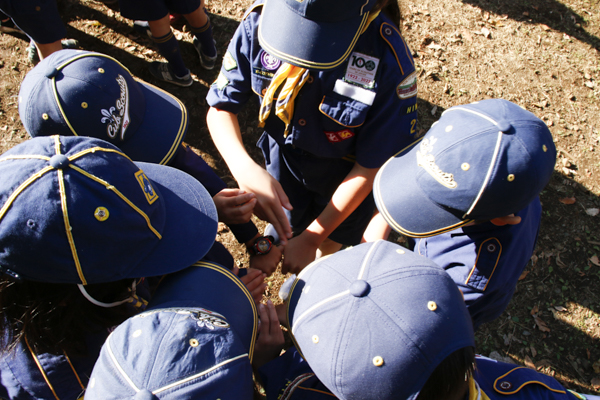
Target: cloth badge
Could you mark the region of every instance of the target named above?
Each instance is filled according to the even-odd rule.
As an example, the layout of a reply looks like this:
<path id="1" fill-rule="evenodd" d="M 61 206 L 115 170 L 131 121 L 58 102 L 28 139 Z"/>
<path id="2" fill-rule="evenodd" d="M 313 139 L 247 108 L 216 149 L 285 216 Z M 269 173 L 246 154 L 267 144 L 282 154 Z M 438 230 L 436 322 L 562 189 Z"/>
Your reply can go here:
<path id="1" fill-rule="evenodd" d="M 406 99 L 415 96 L 417 93 L 417 75 L 416 71 L 412 73 L 399 84 L 396 90 L 397 95 L 401 99 Z"/>
<path id="2" fill-rule="evenodd" d="M 345 81 L 354 83 L 362 86 L 366 88 L 373 88 L 375 83 L 375 76 L 379 63 L 379 59 L 357 52 L 353 52 L 348 61 L 348 65 L 344 79 Z"/>
<path id="3" fill-rule="evenodd" d="M 214 83 L 217 87 L 219 90 L 223 90 L 229 83 L 229 81 L 227 77 L 221 72 L 220 72 L 217 78 Z"/>
<path id="4" fill-rule="evenodd" d="M 158 199 L 158 195 L 152 186 L 149 180 L 142 170 L 139 170 L 135 175 L 135 176 L 143 191 L 149 204 L 151 204 Z"/>
<path id="5" fill-rule="evenodd" d="M 266 70 L 270 71 L 274 71 L 278 69 L 281 65 L 281 60 L 280 60 L 275 57 L 264 51 L 261 52 L 260 58 L 261 64 Z"/>
<path id="6" fill-rule="evenodd" d="M 354 133 L 348 129 L 343 129 L 345 130 L 337 131 L 324 131 L 325 134 L 330 142 L 333 143 L 339 142 L 350 138 L 354 136 Z"/>
<path id="7" fill-rule="evenodd" d="M 223 68 L 227 71 L 229 71 L 237 67 L 237 63 L 236 61 L 229 51 L 227 51 L 224 57 L 222 62 Z"/>

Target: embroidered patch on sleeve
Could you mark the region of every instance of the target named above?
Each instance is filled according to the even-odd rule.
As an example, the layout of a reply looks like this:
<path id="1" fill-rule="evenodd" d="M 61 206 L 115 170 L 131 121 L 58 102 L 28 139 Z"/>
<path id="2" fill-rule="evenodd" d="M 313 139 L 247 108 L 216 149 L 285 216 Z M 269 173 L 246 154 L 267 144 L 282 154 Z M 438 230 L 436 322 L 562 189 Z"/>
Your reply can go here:
<path id="1" fill-rule="evenodd" d="M 225 70 L 229 71 L 237 67 L 237 63 L 236 61 L 229 51 L 228 50 L 223 58 L 222 65 Z"/>
<path id="2" fill-rule="evenodd" d="M 149 180 L 143 171 L 144 170 L 139 170 L 135 175 L 136 178 L 142 189 L 149 204 L 151 204 L 158 199 L 158 195 L 152 186 Z"/>
<path id="3" fill-rule="evenodd" d="M 345 81 L 357 84 L 366 88 L 373 88 L 375 84 L 375 77 L 379 63 L 379 59 L 357 52 L 353 52 L 349 58 L 345 76 L 344 79 Z"/>
<path id="4" fill-rule="evenodd" d="M 220 72 L 217 78 L 213 84 L 216 85 L 219 90 L 223 90 L 229 83 L 229 81 L 227 77 L 221 72 Z"/>
<path id="5" fill-rule="evenodd" d="M 417 93 L 417 75 L 416 70 L 406 78 L 398 85 L 396 90 L 397 94 L 400 99 L 406 99 L 415 96 Z"/>
<path id="6" fill-rule="evenodd" d="M 328 140 L 332 143 L 340 142 L 344 140 L 348 139 L 354 136 L 354 133 L 348 129 L 343 129 L 345 130 L 337 131 L 324 131 L 325 135 L 326 135 Z"/>

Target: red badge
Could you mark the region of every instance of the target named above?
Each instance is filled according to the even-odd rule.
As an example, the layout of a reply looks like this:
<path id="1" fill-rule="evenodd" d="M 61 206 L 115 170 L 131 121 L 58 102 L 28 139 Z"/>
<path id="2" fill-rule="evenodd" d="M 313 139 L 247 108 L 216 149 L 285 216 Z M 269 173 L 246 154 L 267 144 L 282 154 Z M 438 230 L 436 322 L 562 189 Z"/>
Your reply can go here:
<path id="1" fill-rule="evenodd" d="M 330 142 L 333 143 L 339 142 L 343 140 L 348 139 L 354 136 L 354 133 L 348 129 L 343 129 L 345 130 L 337 131 L 324 131 L 325 134 Z"/>

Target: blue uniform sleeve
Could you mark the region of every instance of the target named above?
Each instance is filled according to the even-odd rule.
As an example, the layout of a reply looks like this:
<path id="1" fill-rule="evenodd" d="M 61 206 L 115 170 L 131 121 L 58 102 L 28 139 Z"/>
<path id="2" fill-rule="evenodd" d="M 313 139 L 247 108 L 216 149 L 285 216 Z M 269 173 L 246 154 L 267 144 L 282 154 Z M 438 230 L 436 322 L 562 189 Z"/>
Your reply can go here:
<path id="1" fill-rule="evenodd" d="M 232 38 L 227 50 L 223 58 L 222 66 L 218 77 L 215 82 L 211 85 L 207 95 L 207 102 L 211 107 L 230 112 L 234 114 L 238 114 L 242 107 L 253 96 L 252 85 L 252 68 L 250 60 L 251 55 L 259 49 L 256 48 L 257 44 L 251 39 L 251 35 L 260 16 L 258 12 L 252 10 L 259 8 L 263 1 L 258 1 L 251 8 L 238 27 Z"/>

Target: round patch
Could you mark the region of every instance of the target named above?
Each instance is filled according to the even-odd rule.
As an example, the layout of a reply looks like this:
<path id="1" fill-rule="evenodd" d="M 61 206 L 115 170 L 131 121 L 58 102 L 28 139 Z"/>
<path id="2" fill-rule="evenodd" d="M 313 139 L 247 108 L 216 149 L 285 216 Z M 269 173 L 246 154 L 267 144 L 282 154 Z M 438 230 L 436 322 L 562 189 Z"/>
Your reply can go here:
<path id="1" fill-rule="evenodd" d="M 97 220 L 102 222 L 103 221 L 107 220 L 109 217 L 109 211 L 104 207 L 99 207 L 95 210 L 94 215 Z"/>
<path id="2" fill-rule="evenodd" d="M 276 70 L 280 67 L 281 63 L 281 61 L 275 57 L 274 57 L 268 53 L 263 51 L 260 58 L 262 66 L 267 70 Z"/>

